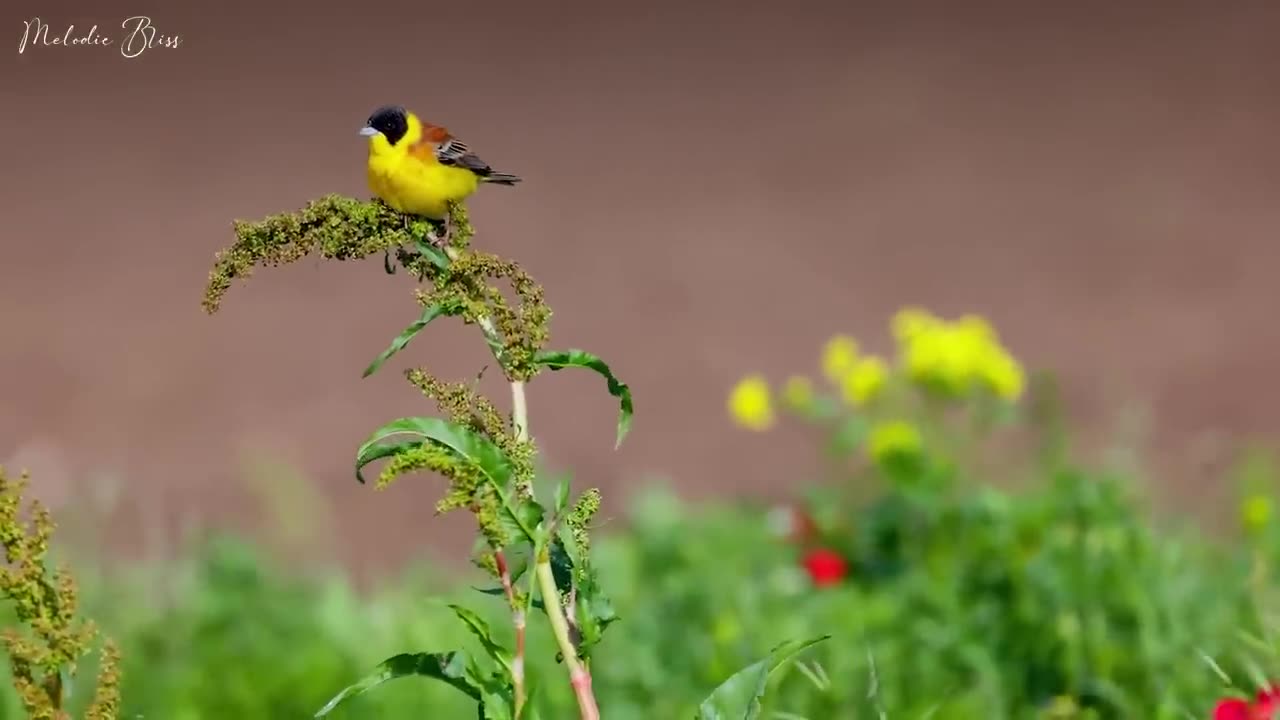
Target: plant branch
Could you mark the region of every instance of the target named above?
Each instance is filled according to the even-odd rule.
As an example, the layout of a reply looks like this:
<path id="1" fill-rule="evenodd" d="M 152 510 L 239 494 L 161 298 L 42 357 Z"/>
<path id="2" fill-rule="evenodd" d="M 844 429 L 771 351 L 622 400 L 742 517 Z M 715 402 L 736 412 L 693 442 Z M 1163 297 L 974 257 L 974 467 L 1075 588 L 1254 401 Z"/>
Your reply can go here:
<path id="1" fill-rule="evenodd" d="M 577 651 L 571 638 L 568 621 L 561 605 L 560 597 L 549 560 L 545 554 L 538 559 L 535 571 L 545 611 L 565 663 L 580 711 L 580 720 L 599 720 L 599 711 L 593 694 L 590 674 L 577 655 Z"/>
<path id="2" fill-rule="evenodd" d="M 577 656 L 577 651 L 571 638 L 568 619 L 565 614 L 549 560 L 540 553 L 535 570 L 536 578 L 543 601 L 544 608 L 569 672 L 570 679 L 580 711 L 581 720 L 599 720 L 599 711 L 592 690 L 590 673 Z M 524 382 L 514 380 L 511 384 L 512 402 L 512 427 L 517 442 L 526 442 L 529 438 L 528 413 Z M 476 319 L 498 362 L 502 364 L 504 359 L 501 354 L 502 340 L 497 329 L 489 317 L 481 316 Z M 526 617 L 520 609 L 513 610 L 517 636 L 517 651 L 515 667 L 520 668 L 519 683 L 523 683 L 523 643 Z M 523 704 L 523 688 L 517 684 L 517 717 Z M 514 597 L 507 574 L 502 571 L 502 580 L 509 597 Z M 456 249 L 446 246 L 445 251 L 451 261 L 456 261 L 459 255 Z M 500 571 L 506 567 L 500 558 Z"/>
<path id="3" fill-rule="evenodd" d="M 500 551 L 495 551 L 495 560 L 500 576 L 502 586 L 512 611 L 515 634 L 515 648 L 512 663 L 512 676 L 514 688 L 514 716 L 519 719 L 527 697 L 525 678 L 526 615 L 525 610 L 517 600 L 509 569 L 504 554 Z"/>
<path id="4" fill-rule="evenodd" d="M 555 607 L 560 629 L 556 629 L 557 619 L 550 620 L 559 640 L 562 635 L 568 645 L 561 644 L 562 651 L 579 667 L 576 672 L 571 668 L 570 675 L 583 720 L 598 720 L 598 712 L 590 687 L 590 677 L 577 661 L 575 652 L 569 639 L 567 622 L 559 603 L 559 594 L 555 586 L 549 563 L 539 563 L 537 573 L 540 582 L 543 575 L 543 566 L 550 581 L 550 596 L 544 583 L 541 589 L 550 618 Z M 495 557 L 504 591 L 512 608 L 513 622 L 515 633 L 515 651 L 512 666 L 515 703 L 515 717 L 519 718 L 527 698 L 524 673 L 527 617 L 525 608 L 518 604 L 503 553 L 497 550 Z M 529 440 L 527 402 L 522 381 L 513 381 L 511 385 L 512 401 L 512 430 L 517 442 L 525 442 Z M 499 365 L 504 363 L 502 337 L 489 316 L 478 316 L 476 320 Z M 446 246 L 445 252 L 450 261 L 456 261 L 460 255 L 455 248 Z M 585 684 L 578 679 L 585 678 Z"/>

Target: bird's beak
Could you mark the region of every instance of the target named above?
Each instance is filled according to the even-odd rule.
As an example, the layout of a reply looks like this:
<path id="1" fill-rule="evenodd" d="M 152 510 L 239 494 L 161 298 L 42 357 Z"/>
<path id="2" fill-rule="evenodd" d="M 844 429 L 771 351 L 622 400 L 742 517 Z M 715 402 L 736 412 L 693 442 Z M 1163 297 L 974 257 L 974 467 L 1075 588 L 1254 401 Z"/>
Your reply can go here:
<path id="1" fill-rule="evenodd" d="M 362 136 L 371 137 L 378 134 L 379 131 L 370 126 L 366 126 L 361 128 L 357 133 Z"/>

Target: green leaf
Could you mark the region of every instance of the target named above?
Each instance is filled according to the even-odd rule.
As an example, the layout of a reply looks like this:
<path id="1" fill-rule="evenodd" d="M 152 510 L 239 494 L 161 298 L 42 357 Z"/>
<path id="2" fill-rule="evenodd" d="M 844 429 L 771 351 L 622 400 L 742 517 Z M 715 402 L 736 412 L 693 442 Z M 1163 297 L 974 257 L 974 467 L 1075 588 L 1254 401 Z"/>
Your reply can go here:
<path id="1" fill-rule="evenodd" d="M 483 594 L 495 596 L 505 596 L 505 589 L 501 587 L 487 588 L 480 588 L 472 586 L 472 589 Z M 540 610 L 544 608 L 544 605 L 540 599 L 534 598 L 530 601 L 533 607 Z"/>
<path id="2" fill-rule="evenodd" d="M 572 590 L 574 562 L 567 550 L 564 541 L 557 537 L 552 542 L 549 553 L 549 559 L 557 589 L 563 594 Z"/>
<path id="3" fill-rule="evenodd" d="M 804 650 L 831 637 L 825 635 L 805 641 L 787 641 L 776 646 L 767 657 L 740 670 L 715 689 L 699 706 L 698 720 L 757 720 L 762 710 L 762 702 L 769 676 L 782 665 Z"/>
<path id="4" fill-rule="evenodd" d="M 629 386 L 619 381 L 605 362 L 597 356 L 582 350 L 571 349 L 564 351 L 542 351 L 535 356 L 534 362 L 555 371 L 568 367 L 579 367 L 593 370 L 603 376 L 607 382 L 608 392 L 619 400 L 620 406 L 615 448 L 619 446 L 630 429 L 633 412 L 633 402 Z"/>
<path id="5" fill-rule="evenodd" d="M 407 450 L 415 448 L 421 445 L 423 441 L 400 441 L 375 446 L 370 448 L 367 453 L 361 456 L 364 460 L 363 464 L 358 462 L 356 469 L 356 478 L 362 484 L 366 483 L 361 470 L 369 463 L 382 459 L 393 457 Z"/>
<path id="6" fill-rule="evenodd" d="M 514 468 L 505 453 L 486 437 L 461 425 L 438 418 L 424 417 L 407 417 L 394 420 L 377 429 L 362 443 L 357 452 L 355 466 L 357 481 L 364 483 L 362 469 L 375 460 L 392 456 L 426 442 L 432 442 L 449 449 L 460 458 L 473 464 L 480 470 L 496 493 L 504 509 L 503 518 L 517 533 L 532 541 L 534 530 L 542 516 L 542 507 L 529 500 L 514 500 L 510 492 Z M 401 435 L 410 435 L 412 440 L 393 440 Z"/>
<path id="7" fill-rule="evenodd" d="M 448 268 L 451 262 L 445 253 L 439 248 L 431 244 L 418 239 L 415 243 L 415 247 L 418 253 L 428 258 L 429 261 L 439 269 L 443 270 Z"/>
<path id="8" fill-rule="evenodd" d="M 478 614 L 463 606 L 455 604 L 448 604 L 449 608 L 467 625 L 472 634 L 476 636 L 490 657 L 502 667 L 506 673 L 507 677 L 511 677 L 512 669 L 512 655 L 508 650 L 492 638 L 491 630 L 485 621 Z"/>
<path id="9" fill-rule="evenodd" d="M 466 677 L 467 655 L 462 650 L 442 653 L 402 653 L 385 660 L 368 676 L 342 690 L 313 716 L 319 718 L 327 715 L 340 705 L 351 699 L 367 692 L 387 681 L 408 676 L 419 676 L 439 680 L 458 689 L 477 701 L 481 700 L 481 691 Z"/>
<path id="10" fill-rule="evenodd" d="M 509 485 L 513 470 L 511 462 L 497 446 L 485 437 L 461 425 L 438 418 L 424 417 L 406 417 L 394 420 L 375 430 L 358 448 L 356 462 L 357 479 L 364 482 L 361 472 L 364 466 L 375 460 L 391 456 L 427 441 L 435 442 L 448 448 L 459 456 L 476 464 L 491 482 L 503 491 Z M 411 436 L 414 440 L 387 442 L 400 434 Z"/>
<path id="11" fill-rule="evenodd" d="M 442 305 L 437 302 L 424 307 L 419 318 L 403 330 L 381 354 L 364 370 L 362 377 L 369 377 L 384 363 L 393 355 L 401 350 L 422 330 L 431 322 L 439 317 L 453 315 L 460 311 L 456 305 Z"/>
<path id="12" fill-rule="evenodd" d="M 510 686 L 497 683 L 490 683 L 486 687 L 482 695 L 479 717 L 483 720 L 514 720 L 514 700 L 512 690 Z"/>
<path id="13" fill-rule="evenodd" d="M 610 600 L 601 587 L 595 570 L 574 539 L 571 529 L 562 525 L 550 548 L 550 561 L 558 589 L 563 593 L 575 590 L 576 614 L 571 620 L 578 633 L 578 654 L 582 657 L 589 657 L 591 648 L 600 642 L 607 627 L 619 618 Z"/>
<path id="14" fill-rule="evenodd" d="M 554 508 L 557 516 L 563 514 L 568 505 L 571 489 L 571 484 L 568 477 L 563 477 L 558 483 L 555 491 Z"/>

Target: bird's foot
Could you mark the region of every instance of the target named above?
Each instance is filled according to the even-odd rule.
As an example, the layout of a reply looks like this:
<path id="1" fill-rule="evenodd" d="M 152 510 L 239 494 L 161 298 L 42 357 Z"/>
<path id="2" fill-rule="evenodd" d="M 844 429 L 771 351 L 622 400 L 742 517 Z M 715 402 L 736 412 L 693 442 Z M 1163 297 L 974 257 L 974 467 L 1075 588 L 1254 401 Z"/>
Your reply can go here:
<path id="1" fill-rule="evenodd" d="M 429 236 L 429 240 L 432 246 L 439 248 L 444 248 L 448 243 L 451 237 L 451 225 L 447 216 L 440 223 L 439 227 L 433 229 Z"/>

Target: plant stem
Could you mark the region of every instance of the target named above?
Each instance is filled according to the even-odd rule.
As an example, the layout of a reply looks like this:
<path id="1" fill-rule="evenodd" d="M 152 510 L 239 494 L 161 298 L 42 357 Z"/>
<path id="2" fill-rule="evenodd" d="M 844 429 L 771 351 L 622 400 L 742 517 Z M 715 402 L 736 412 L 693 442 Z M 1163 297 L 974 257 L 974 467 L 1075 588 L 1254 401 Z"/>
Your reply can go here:
<path id="1" fill-rule="evenodd" d="M 549 560 L 543 552 L 539 554 L 535 571 L 546 614 L 565 662 L 580 711 L 581 720 L 599 720 L 599 711 L 593 693 L 590 673 L 577 656 L 577 652 L 570 635 L 569 623 L 564 611 Z M 518 441 L 526 441 L 529 437 L 527 404 L 523 382 L 513 381 L 511 385 L 513 411 L 512 416 L 513 429 Z"/>
<path id="2" fill-rule="evenodd" d="M 515 650 L 512 662 L 512 672 L 514 689 L 515 717 L 519 718 L 526 700 L 524 664 L 525 653 L 526 615 L 524 608 L 517 602 L 508 566 L 504 554 L 498 550 L 495 554 L 495 559 L 500 575 L 502 585 L 511 608 L 515 633 Z"/>
<path id="3" fill-rule="evenodd" d="M 539 559 L 536 568 L 536 575 L 546 613 L 565 663 L 580 711 L 580 720 L 599 720 L 600 715 L 592 690 L 591 676 L 577 656 L 577 651 L 571 639 L 568 622 L 560 603 L 560 597 L 549 560 L 544 557 Z"/>
<path id="4" fill-rule="evenodd" d="M 527 441 L 529 437 L 527 413 L 527 405 L 523 382 L 517 381 L 511 383 L 511 388 L 513 407 L 513 427 L 517 441 Z"/>
<path id="5" fill-rule="evenodd" d="M 577 656 L 577 651 L 571 638 L 568 619 L 565 614 L 548 557 L 542 552 L 537 559 L 535 574 L 546 613 L 567 668 L 580 712 L 580 720 L 599 720 L 599 711 L 593 693 L 590 673 Z M 504 588 L 512 601 L 514 622 L 516 629 L 516 652 L 513 664 L 517 719 L 524 702 L 523 669 L 525 613 L 515 607 L 514 594 L 502 553 L 496 553 Z M 512 426 L 517 441 L 523 442 L 529 439 L 528 413 L 524 382 L 514 380 L 511 384 L 512 402 Z M 502 340 L 490 317 L 480 316 L 476 320 L 501 366 L 504 360 L 501 356 Z M 445 251 L 450 260 L 456 260 L 459 254 L 455 248 L 446 247 Z"/>

